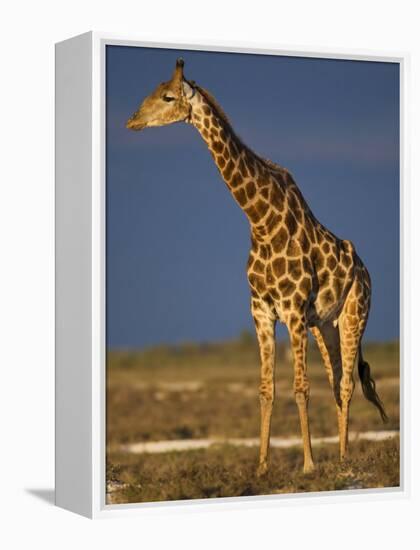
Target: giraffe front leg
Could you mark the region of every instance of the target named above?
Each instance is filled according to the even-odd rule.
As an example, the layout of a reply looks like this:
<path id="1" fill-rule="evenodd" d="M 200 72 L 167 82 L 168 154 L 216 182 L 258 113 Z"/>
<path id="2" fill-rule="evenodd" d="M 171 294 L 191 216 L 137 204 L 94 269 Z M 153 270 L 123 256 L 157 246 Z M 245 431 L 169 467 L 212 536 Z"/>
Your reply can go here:
<path id="1" fill-rule="evenodd" d="M 252 298 L 252 314 L 254 319 L 259 347 L 261 362 L 261 379 L 259 391 L 261 412 L 260 449 L 259 464 L 257 473 L 258 477 L 264 475 L 268 469 L 268 462 L 270 431 L 271 418 L 274 399 L 274 373 L 275 351 L 275 328 L 276 318 L 271 306 L 263 300 Z"/>
<path id="2" fill-rule="evenodd" d="M 289 319 L 287 324 L 291 343 L 294 365 L 294 392 L 299 414 L 303 442 L 304 460 L 304 473 L 311 473 L 314 469 L 308 414 L 309 388 L 309 381 L 307 377 L 307 360 L 306 356 L 308 339 L 307 334 L 306 320 L 304 315 L 300 316 L 294 313 Z"/>

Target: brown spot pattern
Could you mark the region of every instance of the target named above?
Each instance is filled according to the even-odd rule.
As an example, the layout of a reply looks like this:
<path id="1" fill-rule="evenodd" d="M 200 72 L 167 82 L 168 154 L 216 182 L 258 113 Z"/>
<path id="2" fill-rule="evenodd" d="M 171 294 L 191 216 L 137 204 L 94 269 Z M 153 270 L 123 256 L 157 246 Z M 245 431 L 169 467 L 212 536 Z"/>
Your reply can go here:
<path id="1" fill-rule="evenodd" d="M 281 277 L 285 272 L 286 268 L 286 260 L 282 257 L 273 260 L 273 270 L 275 274 L 277 277 Z"/>
<path id="2" fill-rule="evenodd" d="M 235 197 L 241 206 L 243 206 L 247 201 L 246 193 L 245 193 L 244 189 L 239 189 L 234 192 Z"/>
<path id="3" fill-rule="evenodd" d="M 283 297 L 287 297 L 291 295 L 296 288 L 296 287 L 295 283 L 288 278 L 286 277 L 280 281 L 278 285 L 280 292 Z"/>
<path id="4" fill-rule="evenodd" d="M 327 260 L 327 265 L 330 270 L 334 270 L 337 264 L 337 262 L 334 256 L 330 255 Z"/>
<path id="5" fill-rule="evenodd" d="M 269 204 L 261 200 L 258 200 L 255 206 L 255 207 L 259 214 L 261 218 L 264 217 L 267 212 L 269 208 Z"/>
<path id="6" fill-rule="evenodd" d="M 243 156 L 241 156 L 238 167 L 241 174 L 244 178 L 248 176 L 248 171 L 246 167 L 245 163 L 242 157 Z"/>
<path id="7" fill-rule="evenodd" d="M 302 272 L 301 265 L 301 261 L 299 260 L 288 260 L 287 264 L 288 272 L 292 278 L 296 281 L 301 277 Z"/>
<path id="8" fill-rule="evenodd" d="M 230 181 L 234 167 L 234 162 L 233 164 L 232 160 L 229 160 L 227 164 L 223 173 L 224 178 L 228 181 Z"/>
<path id="9" fill-rule="evenodd" d="M 224 147 L 223 143 L 219 141 L 214 141 L 213 144 L 213 149 L 216 153 L 220 153 L 223 151 Z"/>
<path id="10" fill-rule="evenodd" d="M 243 180 L 241 175 L 237 172 L 232 176 L 231 185 L 233 188 L 237 187 L 243 183 Z"/>
<path id="11" fill-rule="evenodd" d="M 288 239 L 288 235 L 286 229 L 283 227 L 281 227 L 278 232 L 274 237 L 272 240 L 272 245 L 274 252 L 281 252 L 285 247 L 286 243 Z"/>
<path id="12" fill-rule="evenodd" d="M 253 181 L 251 181 L 247 183 L 246 187 L 246 191 L 249 199 L 253 199 L 256 193 L 256 190 L 255 185 Z"/>
<path id="13" fill-rule="evenodd" d="M 289 235 L 292 236 L 296 233 L 297 229 L 297 223 L 295 218 L 292 212 L 288 211 L 285 217 L 285 222 L 288 229 Z"/>

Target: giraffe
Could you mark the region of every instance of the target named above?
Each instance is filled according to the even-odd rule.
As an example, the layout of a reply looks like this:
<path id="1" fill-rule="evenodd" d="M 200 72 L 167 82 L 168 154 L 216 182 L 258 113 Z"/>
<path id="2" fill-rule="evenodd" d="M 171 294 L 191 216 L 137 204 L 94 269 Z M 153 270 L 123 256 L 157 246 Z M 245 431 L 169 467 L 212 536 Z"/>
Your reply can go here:
<path id="1" fill-rule="evenodd" d="M 312 333 L 321 353 L 336 405 L 339 438 L 339 454 L 341 461 L 345 458 L 348 446 L 349 407 L 354 388 L 353 371 L 357 357 L 358 370 L 364 395 L 378 409 L 383 421 L 387 420 L 383 405 L 376 391 L 368 363 L 362 357 L 361 340 L 367 323 L 370 306 L 371 284 L 369 274 L 350 241 L 339 239 L 316 219 L 288 170 L 256 154 L 238 137 L 221 107 L 207 90 L 184 77 L 184 61 L 178 58 L 171 80 L 160 84 L 143 102 L 125 125 L 133 131 L 182 121 L 194 126 L 205 142 L 224 181 L 236 202 L 246 215 L 250 223 L 251 245 L 247 267 L 251 298 L 251 311 L 255 326 L 260 355 L 261 370 L 259 391 L 260 405 L 260 449 L 257 475 L 262 476 L 268 471 L 270 427 L 274 398 L 275 328 L 277 321 L 285 324 L 289 333 L 294 369 L 293 388 L 299 416 L 303 445 L 303 472 L 310 473 L 314 468 L 308 413 L 309 383 L 307 372 L 307 354 L 308 330 Z"/>

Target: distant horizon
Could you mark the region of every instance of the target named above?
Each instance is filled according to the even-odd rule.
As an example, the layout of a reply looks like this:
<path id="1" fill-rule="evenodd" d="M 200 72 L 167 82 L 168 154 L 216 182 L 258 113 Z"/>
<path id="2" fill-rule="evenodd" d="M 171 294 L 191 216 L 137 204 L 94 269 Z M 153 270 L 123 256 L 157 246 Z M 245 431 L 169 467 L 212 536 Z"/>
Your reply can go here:
<path id="1" fill-rule="evenodd" d="M 107 352 L 137 352 L 150 351 L 154 349 L 162 347 L 173 348 L 180 348 L 190 346 L 195 346 L 199 347 L 204 346 L 221 345 L 231 343 L 241 342 L 241 338 L 244 338 L 243 333 L 246 333 L 248 337 L 252 337 L 255 342 L 255 346 L 257 346 L 257 342 L 255 332 L 246 329 L 235 337 L 217 340 L 196 340 L 174 341 L 168 342 L 164 341 L 149 345 L 136 347 L 134 346 L 108 347 Z M 365 346 L 374 345 L 400 344 L 400 338 L 398 337 L 394 339 L 382 340 L 377 340 L 363 339 L 363 343 Z M 276 335 L 276 344 L 284 344 L 289 345 L 289 340 L 287 335 L 280 336 Z M 316 347 L 316 343 L 310 334 L 309 345 Z"/>
<path id="2" fill-rule="evenodd" d="M 371 275 L 373 292 L 371 312 L 363 341 L 387 342 L 399 339 L 399 64 L 390 63 L 116 46 L 106 46 L 106 215 L 107 347 L 114 349 L 138 349 L 182 342 L 207 342 L 232 340 L 244 330 L 254 332 L 249 305 L 250 295 L 245 269 L 250 245 L 250 233 L 247 220 L 230 195 L 198 133 L 191 126 L 181 123 L 137 133 L 125 129 L 125 121 L 157 84 L 170 78 L 177 56 L 185 59 L 185 76 L 208 89 L 226 112 L 236 133 L 257 153 L 289 169 L 317 219 L 340 238 L 351 240 Z M 287 336 L 283 325 L 277 333 L 280 340 Z"/>

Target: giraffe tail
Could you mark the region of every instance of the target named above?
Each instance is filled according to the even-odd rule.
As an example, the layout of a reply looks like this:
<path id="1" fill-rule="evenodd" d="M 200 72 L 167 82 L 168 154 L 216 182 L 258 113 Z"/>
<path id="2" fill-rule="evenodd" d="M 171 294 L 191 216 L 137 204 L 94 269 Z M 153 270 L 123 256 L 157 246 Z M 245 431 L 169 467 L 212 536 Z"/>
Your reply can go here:
<path id="1" fill-rule="evenodd" d="M 388 422 L 388 417 L 385 411 L 383 404 L 376 391 L 376 387 L 375 382 L 371 376 L 370 371 L 370 367 L 368 363 L 364 360 L 362 355 L 361 344 L 359 344 L 358 363 L 358 371 L 363 393 L 366 399 L 372 403 L 378 410 L 384 423 Z"/>

